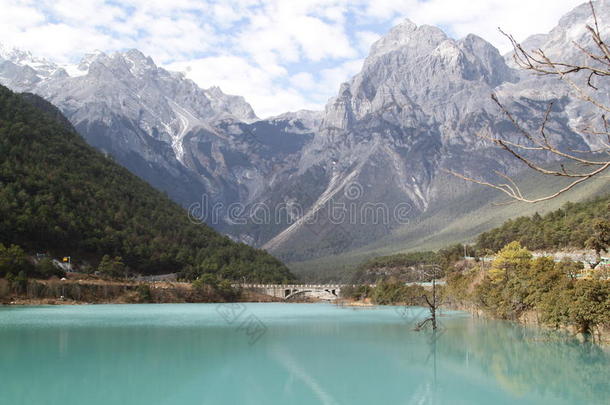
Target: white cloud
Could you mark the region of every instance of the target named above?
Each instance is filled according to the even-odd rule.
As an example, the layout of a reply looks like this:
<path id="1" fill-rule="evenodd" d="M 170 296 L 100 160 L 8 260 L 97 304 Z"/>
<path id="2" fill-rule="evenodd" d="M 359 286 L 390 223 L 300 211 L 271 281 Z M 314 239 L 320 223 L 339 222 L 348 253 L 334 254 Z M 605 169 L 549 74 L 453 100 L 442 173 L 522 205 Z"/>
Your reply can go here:
<path id="1" fill-rule="evenodd" d="M 316 76 L 307 72 L 301 72 L 291 76 L 290 81 L 291 86 L 304 92 L 313 103 L 320 109 L 323 107 L 330 97 L 336 95 L 340 84 L 347 81 L 361 70 L 363 62 L 362 58 L 344 62 L 335 67 L 320 70 Z"/>
<path id="2" fill-rule="evenodd" d="M 376 41 L 381 38 L 382 34 L 370 31 L 359 31 L 354 34 L 358 42 L 358 47 L 362 54 L 367 54 L 369 51 L 372 44 Z"/>
<path id="3" fill-rule="evenodd" d="M 314 77 L 311 73 L 305 72 L 300 72 L 290 77 L 290 84 L 294 87 L 301 90 L 310 91 L 316 87 L 316 82 Z"/>
<path id="4" fill-rule="evenodd" d="M 279 66 L 258 66 L 241 57 L 231 56 L 219 56 L 184 62 L 173 63 L 167 66 L 168 69 L 184 72 L 187 76 L 204 88 L 219 86 L 225 93 L 243 95 L 253 106 L 258 116 L 265 117 L 278 114 L 282 112 L 307 108 L 315 108 L 319 106 L 312 103 L 302 94 L 295 89 L 288 87 L 284 87 L 278 84 L 278 75 L 273 72 L 281 71 L 280 77 L 285 77 L 288 73 Z"/>
<path id="5" fill-rule="evenodd" d="M 2 11 L 0 14 L 1 27 L 5 30 L 9 31 L 20 30 L 26 27 L 29 27 L 42 22 L 45 20 L 45 16 L 34 4 L 15 0 L 2 0 L 0 4 Z"/>
<path id="6" fill-rule="evenodd" d="M 106 26 L 113 23 L 118 19 L 125 17 L 126 13 L 123 9 L 117 6 L 108 5 L 102 0 L 92 0 L 75 2 L 71 0 L 53 0 L 51 10 L 55 18 L 59 19 L 63 22 L 79 25 L 83 22 L 87 21 L 87 24 L 102 27 Z"/>
<path id="7" fill-rule="evenodd" d="M 237 48 L 250 55 L 255 60 L 259 61 L 269 60 L 289 62 L 297 62 L 304 59 L 311 61 L 319 61 L 326 58 L 334 59 L 356 57 L 357 53 L 350 45 L 350 41 L 343 22 L 343 15 L 348 9 L 335 6 L 329 8 L 324 4 L 331 2 L 305 1 L 293 2 L 269 0 L 263 7 L 251 12 L 243 11 L 249 18 L 250 24 L 245 25 L 239 32 L 235 42 Z M 330 19 L 325 22 L 323 18 Z"/>

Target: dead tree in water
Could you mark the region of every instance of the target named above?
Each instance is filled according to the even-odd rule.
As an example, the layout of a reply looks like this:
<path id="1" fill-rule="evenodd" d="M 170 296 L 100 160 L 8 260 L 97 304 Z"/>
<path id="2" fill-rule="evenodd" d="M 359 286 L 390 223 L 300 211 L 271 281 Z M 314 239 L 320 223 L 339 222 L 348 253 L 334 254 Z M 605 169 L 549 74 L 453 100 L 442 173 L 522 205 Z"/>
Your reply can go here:
<path id="1" fill-rule="evenodd" d="M 442 304 L 442 300 L 437 296 L 436 283 L 436 279 L 442 274 L 441 270 L 439 266 L 434 265 L 429 269 L 423 269 L 423 274 L 426 278 L 430 277 L 432 281 L 432 296 L 430 300 L 425 293 L 422 297 L 425 301 L 428 306 L 431 316 L 418 323 L 415 329 L 418 331 L 423 329 L 430 322 L 433 331 L 437 331 L 437 312 L 439 308 Z"/>

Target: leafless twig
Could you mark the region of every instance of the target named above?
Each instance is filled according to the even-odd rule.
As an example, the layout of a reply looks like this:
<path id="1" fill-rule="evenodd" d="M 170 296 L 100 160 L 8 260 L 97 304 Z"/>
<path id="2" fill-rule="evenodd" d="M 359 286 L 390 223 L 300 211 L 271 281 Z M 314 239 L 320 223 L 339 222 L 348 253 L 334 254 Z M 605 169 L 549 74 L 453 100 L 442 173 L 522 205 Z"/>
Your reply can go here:
<path id="1" fill-rule="evenodd" d="M 580 44 L 573 44 L 586 58 L 587 62 L 580 64 L 551 59 L 542 49 L 528 51 L 510 35 L 500 30 L 510 41 L 514 50 L 513 58 L 518 66 L 539 75 L 558 77 L 568 85 L 577 97 L 597 108 L 601 113 L 603 129 L 597 130 L 593 124 L 581 132 L 598 137 L 603 148 L 596 150 L 582 151 L 562 148 L 552 142 L 549 135 L 553 103 L 549 104 L 537 133 L 533 132 L 520 123 L 513 113 L 506 108 L 494 93 L 492 99 L 503 114 L 516 129 L 521 140 L 509 140 L 501 136 L 492 136 L 482 132 L 476 135 L 501 148 L 534 171 L 546 176 L 556 176 L 570 179 L 569 183 L 549 195 L 535 198 L 525 196 L 515 181 L 507 175 L 498 171 L 494 172 L 508 182 L 496 183 L 474 178 L 451 170 L 445 170 L 450 174 L 467 181 L 493 188 L 507 195 L 514 201 L 534 203 L 552 199 L 595 177 L 600 177 L 610 166 L 610 160 L 599 155 L 610 155 L 610 133 L 606 113 L 610 113 L 610 107 L 591 95 L 590 91 L 597 91 L 600 87 L 594 84 L 593 79 L 602 80 L 610 75 L 610 49 L 602 37 L 593 2 L 589 2 L 594 24 L 585 26 L 595 46 L 593 51 Z M 533 160 L 540 157 L 542 161 L 548 161 L 550 156 L 565 162 L 571 162 L 576 168 L 567 169 L 564 163 L 560 164 L 560 169 L 552 169 Z M 578 72 L 586 74 L 586 86 L 579 85 L 573 78 Z"/>

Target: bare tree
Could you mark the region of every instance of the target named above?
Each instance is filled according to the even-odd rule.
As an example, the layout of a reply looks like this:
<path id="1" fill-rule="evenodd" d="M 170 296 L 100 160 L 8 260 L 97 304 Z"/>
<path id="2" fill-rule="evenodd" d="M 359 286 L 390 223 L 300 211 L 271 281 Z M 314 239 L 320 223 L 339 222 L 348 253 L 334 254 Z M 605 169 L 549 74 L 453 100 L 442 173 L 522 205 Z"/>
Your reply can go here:
<path id="1" fill-rule="evenodd" d="M 437 331 L 437 312 L 443 303 L 438 295 L 436 287 L 436 280 L 441 277 L 442 271 L 438 265 L 428 265 L 430 266 L 423 265 L 421 273 L 425 276 L 426 279 L 431 279 L 432 285 L 432 296 L 430 299 L 426 293 L 422 297 L 428 306 L 430 313 L 430 317 L 427 318 L 418 323 L 415 329 L 416 331 L 422 330 L 429 322 L 433 331 Z"/>
<path id="2" fill-rule="evenodd" d="M 533 203 L 552 199 L 570 190 L 579 184 L 601 176 L 610 166 L 610 123 L 606 116 L 610 111 L 610 107 L 591 94 L 599 89 L 595 84 L 596 79 L 604 80 L 610 76 L 610 49 L 602 37 L 598 23 L 598 19 L 592 1 L 589 1 L 594 24 L 585 26 L 594 44 L 594 49 L 590 50 L 580 44 L 573 42 L 574 46 L 585 56 L 583 64 L 577 64 L 566 61 L 554 60 L 541 49 L 528 51 L 511 36 L 501 31 L 511 42 L 514 52 L 513 58 L 519 67 L 542 76 L 555 76 L 565 82 L 579 99 L 594 106 L 600 113 L 601 125 L 590 125 L 581 132 L 599 137 L 601 149 L 589 151 L 566 150 L 555 145 L 550 139 L 548 126 L 553 104 L 549 104 L 538 132 L 532 132 L 519 122 L 514 115 L 499 100 L 496 95 L 492 93 L 492 99 L 517 130 L 520 140 L 511 141 L 501 136 L 497 137 L 484 134 L 478 136 L 500 147 L 534 171 L 546 176 L 555 176 L 569 179 L 566 185 L 548 195 L 535 198 L 525 196 L 515 181 L 507 175 L 496 171 L 497 175 L 503 178 L 505 182 L 494 183 L 474 178 L 449 170 L 448 172 L 462 179 L 498 190 L 509 196 L 514 201 Z M 555 170 L 536 162 L 531 156 L 550 155 L 567 162 L 575 163 L 568 168 L 563 164 Z M 586 84 L 577 84 L 576 77 L 582 77 Z"/>

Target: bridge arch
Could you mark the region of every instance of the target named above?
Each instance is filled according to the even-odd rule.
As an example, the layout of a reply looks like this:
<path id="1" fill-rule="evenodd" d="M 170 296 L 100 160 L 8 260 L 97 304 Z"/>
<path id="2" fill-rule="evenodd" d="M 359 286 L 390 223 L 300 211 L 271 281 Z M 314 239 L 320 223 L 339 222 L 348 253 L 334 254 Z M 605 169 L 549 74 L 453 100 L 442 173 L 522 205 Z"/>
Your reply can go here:
<path id="1" fill-rule="evenodd" d="M 295 289 L 289 294 L 284 297 L 285 300 L 289 300 L 295 297 L 304 295 L 308 293 L 315 294 L 318 299 L 335 300 L 338 296 L 335 289 L 326 289 L 306 288 L 303 289 Z"/>
<path id="2" fill-rule="evenodd" d="M 310 293 L 314 291 L 310 289 L 304 289 L 302 290 L 297 290 L 292 292 L 292 293 L 285 297 L 285 300 L 289 300 L 295 297 L 295 296 L 304 295 L 304 294 L 309 292 Z"/>

